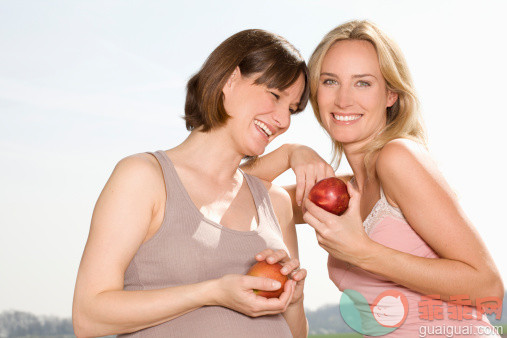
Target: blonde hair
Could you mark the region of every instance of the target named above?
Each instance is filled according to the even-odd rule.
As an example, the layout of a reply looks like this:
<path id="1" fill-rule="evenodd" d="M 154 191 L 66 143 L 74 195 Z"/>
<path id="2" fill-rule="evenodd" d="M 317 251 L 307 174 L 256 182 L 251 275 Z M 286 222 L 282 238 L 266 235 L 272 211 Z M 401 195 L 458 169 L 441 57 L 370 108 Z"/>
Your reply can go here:
<path id="1" fill-rule="evenodd" d="M 397 138 L 408 138 L 426 146 L 426 137 L 419 109 L 419 102 L 417 98 L 407 64 L 397 44 L 393 41 L 373 23 L 366 20 L 360 21 L 354 20 L 336 27 L 325 36 L 316 48 L 309 61 L 310 81 L 310 100 L 315 116 L 324 129 L 317 102 L 317 96 L 323 59 L 332 45 L 338 41 L 345 40 L 361 40 L 370 42 L 374 47 L 377 53 L 381 72 L 386 82 L 387 89 L 398 94 L 398 98 L 392 107 L 388 107 L 386 112 L 387 116 L 385 128 L 373 140 L 363 147 L 362 151 L 366 153 L 364 161 L 367 169 L 372 156 L 390 141 Z M 333 152 L 332 163 L 336 170 L 343 155 L 343 144 L 333 139 Z"/>

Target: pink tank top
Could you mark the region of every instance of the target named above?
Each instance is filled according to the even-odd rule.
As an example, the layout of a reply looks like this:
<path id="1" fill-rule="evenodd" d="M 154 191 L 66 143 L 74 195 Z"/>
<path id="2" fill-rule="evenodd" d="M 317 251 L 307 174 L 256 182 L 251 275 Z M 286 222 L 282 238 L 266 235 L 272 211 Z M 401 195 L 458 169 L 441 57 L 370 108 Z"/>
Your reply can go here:
<path id="1" fill-rule="evenodd" d="M 391 290 L 398 291 L 405 295 L 408 302 L 408 313 L 404 322 L 398 329 L 382 337 L 419 337 L 422 331 L 431 332 L 430 326 L 438 326 L 442 328 L 432 328 L 437 330 L 445 329 L 449 326 L 453 326 L 453 331 L 458 333 L 458 327 L 468 326 L 471 331 L 478 326 L 492 328 L 486 316 L 482 316 L 482 320 L 473 319 L 467 320 L 455 320 L 448 318 L 448 307 L 452 306 L 444 301 L 441 307 L 444 319 L 425 320 L 420 318 L 420 305 L 422 294 L 418 293 L 378 275 L 374 274 L 345 262 L 336 259 L 329 255 L 328 262 L 329 277 L 342 292 L 349 289 L 359 292 L 366 300 L 371 307 L 382 293 Z M 387 247 L 421 257 L 438 258 L 438 256 L 418 234 L 413 230 L 404 217 L 400 209 L 394 207 L 388 203 L 381 186 L 380 191 L 381 197 L 377 202 L 363 224 L 366 232 L 371 239 Z M 498 335 L 463 335 L 467 337 L 498 337 Z M 428 337 L 442 337 L 446 335 L 428 334 Z M 470 309 L 476 319 L 475 307 Z M 461 336 L 456 333 L 453 337 Z"/>

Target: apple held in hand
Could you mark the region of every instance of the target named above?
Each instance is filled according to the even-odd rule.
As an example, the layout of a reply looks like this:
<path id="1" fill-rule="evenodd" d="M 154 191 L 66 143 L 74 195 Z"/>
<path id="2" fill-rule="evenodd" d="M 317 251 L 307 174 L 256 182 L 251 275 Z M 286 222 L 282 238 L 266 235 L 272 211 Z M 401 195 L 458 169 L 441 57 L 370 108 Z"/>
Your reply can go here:
<path id="1" fill-rule="evenodd" d="M 341 215 L 347 210 L 350 197 L 348 193 L 347 186 L 343 181 L 335 177 L 330 177 L 317 182 L 312 188 L 309 193 L 309 199 L 314 203 L 325 210 L 336 215 Z"/>
<path id="2" fill-rule="evenodd" d="M 278 298 L 282 293 L 284 289 L 284 285 L 288 278 L 287 276 L 282 274 L 280 271 L 283 266 L 278 263 L 270 264 L 265 261 L 260 261 L 253 265 L 247 273 L 247 275 L 258 277 L 263 277 L 272 279 L 277 281 L 281 283 L 280 289 L 274 291 L 254 290 L 257 295 L 267 298 Z"/>

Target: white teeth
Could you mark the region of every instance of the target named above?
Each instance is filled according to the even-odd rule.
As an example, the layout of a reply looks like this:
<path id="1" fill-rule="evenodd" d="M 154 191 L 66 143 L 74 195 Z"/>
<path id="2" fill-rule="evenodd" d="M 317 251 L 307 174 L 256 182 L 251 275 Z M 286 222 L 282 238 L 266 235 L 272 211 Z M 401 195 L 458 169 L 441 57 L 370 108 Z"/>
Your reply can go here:
<path id="1" fill-rule="evenodd" d="M 333 116 L 336 120 L 341 121 L 351 121 L 359 119 L 362 116 L 360 115 L 348 115 L 344 116 L 335 114 L 333 114 Z"/>
<path id="2" fill-rule="evenodd" d="M 272 134 L 271 130 L 263 123 L 257 120 L 254 120 L 254 124 L 255 124 L 261 128 L 268 136 L 271 136 Z"/>

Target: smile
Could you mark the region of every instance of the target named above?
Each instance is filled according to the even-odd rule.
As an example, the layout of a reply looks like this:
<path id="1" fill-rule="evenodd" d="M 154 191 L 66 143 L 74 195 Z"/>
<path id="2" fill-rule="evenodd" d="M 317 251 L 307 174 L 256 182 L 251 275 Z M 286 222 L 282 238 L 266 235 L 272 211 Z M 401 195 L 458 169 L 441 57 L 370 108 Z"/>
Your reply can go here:
<path id="1" fill-rule="evenodd" d="M 363 116 L 361 115 L 344 115 L 332 114 L 335 120 L 340 121 L 346 122 L 347 121 L 354 121 Z"/>
<path id="2" fill-rule="evenodd" d="M 258 126 L 268 137 L 272 135 L 273 134 L 272 132 L 264 123 L 257 120 L 254 120 L 254 124 Z"/>

